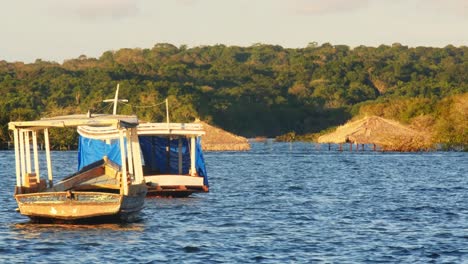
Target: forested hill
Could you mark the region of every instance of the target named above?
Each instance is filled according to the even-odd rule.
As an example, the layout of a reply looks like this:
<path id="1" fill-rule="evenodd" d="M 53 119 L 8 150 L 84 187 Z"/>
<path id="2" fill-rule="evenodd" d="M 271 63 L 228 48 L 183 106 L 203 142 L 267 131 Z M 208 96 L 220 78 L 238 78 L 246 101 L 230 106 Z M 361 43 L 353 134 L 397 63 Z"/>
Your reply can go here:
<path id="1" fill-rule="evenodd" d="M 11 120 L 28 120 L 46 116 L 79 112 L 84 113 L 89 109 L 101 112 L 106 105 L 100 101 L 113 97 L 116 85 L 120 83 L 120 97 L 129 99 L 129 105 L 120 106 L 120 113 L 137 113 L 141 119 L 152 121 L 163 121 L 165 114 L 164 105 L 156 105 L 169 97 L 171 121 L 191 121 L 196 117 L 243 136 L 275 136 L 292 131 L 298 134 L 315 132 L 343 123 L 355 115 L 370 113 L 393 118 L 409 124 L 424 121 L 422 126 L 429 126 L 452 134 L 459 129 L 463 131 L 464 118 L 459 116 L 457 102 L 461 101 L 462 107 L 466 107 L 464 93 L 468 93 L 468 46 L 456 47 L 449 45 L 443 48 L 422 47 L 410 48 L 397 43 L 390 46 L 369 47 L 363 46 L 352 48 L 342 45 L 310 43 L 307 47 L 298 49 L 287 49 L 280 46 L 259 44 L 248 47 L 218 45 L 189 48 L 185 46 L 177 47 L 170 44 L 158 44 L 150 49 L 123 49 L 105 52 L 98 58 L 89 58 L 84 55 L 59 63 L 38 60 L 30 64 L 0 61 L 0 141 L 8 141 L 7 123 Z M 451 118 L 462 120 L 462 124 L 440 123 Z"/>

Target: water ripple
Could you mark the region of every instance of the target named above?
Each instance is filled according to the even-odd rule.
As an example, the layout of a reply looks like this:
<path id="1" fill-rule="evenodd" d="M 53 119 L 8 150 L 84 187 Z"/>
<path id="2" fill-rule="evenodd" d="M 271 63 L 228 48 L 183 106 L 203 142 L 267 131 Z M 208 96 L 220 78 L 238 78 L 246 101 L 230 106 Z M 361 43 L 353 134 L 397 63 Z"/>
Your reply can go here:
<path id="1" fill-rule="evenodd" d="M 186 199 L 147 199 L 141 222 L 123 225 L 47 225 L 33 224 L 13 210 L 17 207 L 13 198 L 14 177 L 11 171 L 1 169 L 0 196 L 0 261 L 7 263 L 37 262 L 42 263 L 162 263 L 386 263 L 468 263 L 468 176 L 468 153 L 383 153 L 368 151 L 358 152 L 321 150 L 316 145 L 297 143 L 254 143 L 251 152 L 229 152 L 209 153 L 205 155 L 210 178 L 210 194 L 198 194 Z M 73 169 L 76 165 L 75 152 L 54 152 L 54 157 Z M 4 167 L 14 163 L 13 153 L 8 151 L 0 154 L 0 164 Z"/>

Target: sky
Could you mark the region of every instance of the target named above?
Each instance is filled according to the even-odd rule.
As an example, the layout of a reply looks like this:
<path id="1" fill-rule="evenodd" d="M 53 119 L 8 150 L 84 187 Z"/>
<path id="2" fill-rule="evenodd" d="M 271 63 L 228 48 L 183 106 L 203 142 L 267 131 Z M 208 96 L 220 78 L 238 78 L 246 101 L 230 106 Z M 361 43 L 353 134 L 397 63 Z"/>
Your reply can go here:
<path id="1" fill-rule="evenodd" d="M 250 46 L 258 43 L 280 45 L 286 48 L 302 48 L 313 42 L 354 47 L 361 45 L 371 46 L 388 45 L 399 43 L 412 47 L 420 46 L 443 47 L 450 44 L 456 46 L 468 46 L 468 0 L 14 0 L 0 0 L 0 59 L 11 62 L 18 61 L 29 63 L 39 59 L 61 63 L 65 60 L 76 58 L 82 55 L 98 58 L 106 51 L 124 48 L 151 48 L 158 43 L 170 43 L 177 46 L 184 45 L 191 47 L 221 44 L 229 46 Z"/>

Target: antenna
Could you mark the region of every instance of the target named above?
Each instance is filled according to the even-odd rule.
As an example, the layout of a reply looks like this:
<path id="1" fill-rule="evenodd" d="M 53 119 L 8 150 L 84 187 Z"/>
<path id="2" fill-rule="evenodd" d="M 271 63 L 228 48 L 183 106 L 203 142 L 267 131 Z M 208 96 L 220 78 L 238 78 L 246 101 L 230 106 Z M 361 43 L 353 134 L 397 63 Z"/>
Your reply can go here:
<path id="1" fill-rule="evenodd" d="M 165 101 L 166 107 L 166 113 L 167 121 L 168 125 L 170 123 L 169 116 L 169 109 L 168 100 L 166 97 Z"/>
<path id="2" fill-rule="evenodd" d="M 103 100 L 103 102 L 108 103 L 110 102 L 114 104 L 113 107 L 113 115 L 116 115 L 117 113 L 117 104 L 120 102 L 128 102 L 128 100 L 126 99 L 118 99 L 119 88 L 119 84 L 117 84 L 116 92 L 115 95 L 114 99 L 107 99 Z"/>

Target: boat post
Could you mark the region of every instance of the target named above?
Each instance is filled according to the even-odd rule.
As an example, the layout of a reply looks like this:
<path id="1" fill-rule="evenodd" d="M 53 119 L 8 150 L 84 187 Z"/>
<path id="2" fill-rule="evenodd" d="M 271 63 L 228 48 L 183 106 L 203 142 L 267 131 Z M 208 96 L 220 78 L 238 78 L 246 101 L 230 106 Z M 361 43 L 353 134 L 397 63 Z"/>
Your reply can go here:
<path id="1" fill-rule="evenodd" d="M 191 159 L 190 175 L 193 176 L 197 175 L 196 174 L 195 161 L 196 156 L 195 154 L 196 150 L 196 146 L 195 141 L 196 143 L 196 137 L 194 136 L 192 136 L 190 137 L 191 143 L 190 153 Z"/>
<path id="2" fill-rule="evenodd" d="M 38 154 L 37 135 L 37 131 L 35 130 L 32 131 L 33 147 L 34 161 L 34 165 L 36 176 L 36 180 L 38 184 L 40 181 L 40 176 L 39 161 Z"/>
<path id="3" fill-rule="evenodd" d="M 130 131 L 128 129 L 124 132 L 126 132 L 127 144 L 126 149 L 127 147 L 128 159 L 127 157 L 128 165 L 128 170 L 134 177 L 134 171 L 133 156 L 134 158 L 132 146 L 131 135 Z"/>
<path id="4" fill-rule="evenodd" d="M 30 132 L 31 131 L 25 130 L 24 133 L 25 148 L 26 156 L 26 171 L 28 174 L 32 172 L 31 163 L 30 138 L 29 136 Z M 28 180 L 27 178 L 26 180 Z"/>
<path id="5" fill-rule="evenodd" d="M 122 185 L 121 194 L 126 195 L 128 195 L 128 182 L 127 173 L 126 158 L 125 149 L 124 134 L 123 129 L 119 129 L 119 134 L 121 157 L 121 164 L 122 162 L 121 168 L 122 172 L 121 183 Z"/>
<path id="6" fill-rule="evenodd" d="M 48 128 L 45 128 L 43 132 L 44 132 L 45 147 L 46 153 L 47 166 L 48 174 L 49 187 L 51 188 L 53 185 L 52 165 L 51 162 L 50 146 L 49 139 L 49 133 Z"/>
<path id="7" fill-rule="evenodd" d="M 141 155 L 139 141 L 137 132 L 137 128 L 132 128 L 130 129 L 131 133 L 130 139 L 126 140 L 131 140 L 132 144 L 131 145 L 133 149 L 132 154 L 133 152 L 134 166 L 134 173 L 137 183 L 141 183 L 144 182 Z"/>
<path id="8" fill-rule="evenodd" d="M 182 158 L 182 138 L 180 137 L 178 137 L 178 172 L 181 176 L 182 174 L 182 164 L 183 166 L 182 161 L 183 161 Z"/>
<path id="9" fill-rule="evenodd" d="M 16 184 L 18 192 L 21 193 L 21 180 L 20 155 L 19 136 L 19 132 L 17 128 L 15 128 L 14 131 L 14 141 L 15 153 L 16 173 Z"/>
<path id="10" fill-rule="evenodd" d="M 19 132 L 19 138 L 20 154 L 21 168 L 22 182 L 22 186 L 26 186 L 26 176 L 25 178 L 26 173 L 25 156 L 24 131 L 21 129 Z"/>

